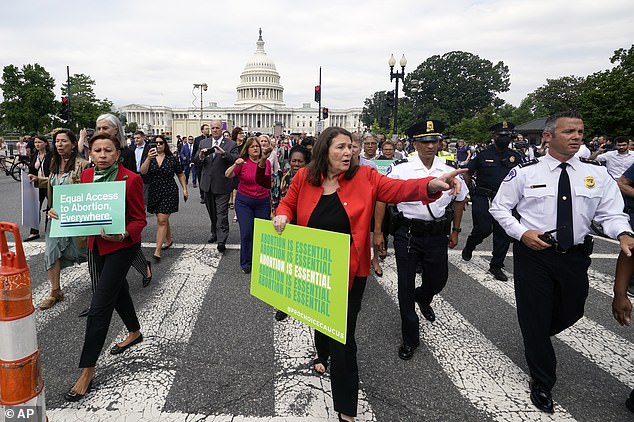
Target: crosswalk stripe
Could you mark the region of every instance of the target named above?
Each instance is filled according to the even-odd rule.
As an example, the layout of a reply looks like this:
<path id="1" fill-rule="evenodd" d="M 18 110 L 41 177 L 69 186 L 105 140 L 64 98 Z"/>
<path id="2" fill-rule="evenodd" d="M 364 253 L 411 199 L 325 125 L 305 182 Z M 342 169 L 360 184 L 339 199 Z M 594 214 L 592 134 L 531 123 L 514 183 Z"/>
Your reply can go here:
<path id="1" fill-rule="evenodd" d="M 560 405 L 556 403 L 556 414 L 552 416 L 540 411 L 532 405 L 529 399 L 528 376 L 522 370 L 452 306 L 440 296 L 434 298 L 434 309 L 438 319 L 432 324 L 422 324 L 421 339 L 442 367 L 444 371 L 460 393 L 470 401 L 473 406 L 490 416 L 493 420 L 507 422 L 519 420 L 543 420 L 572 421 L 576 420 Z M 398 306 L 398 283 L 394 257 L 391 253 L 382 263 L 383 275 L 378 281 Z M 425 320 L 417 309 L 421 321 Z"/>
<path id="2" fill-rule="evenodd" d="M 313 357 L 314 341 L 311 328 L 290 317 L 285 320 L 275 324 L 274 329 L 276 367 L 277 371 L 275 381 L 275 416 L 292 417 L 312 417 L 328 419 L 337 417 L 333 407 L 331 383 L 328 373 L 320 377 L 315 375 L 308 367 Z M 376 421 L 365 394 L 361 388 L 359 392 L 358 412 L 356 420 L 361 421 Z M 301 408 L 298 403 L 302 404 Z"/>
<path id="3" fill-rule="evenodd" d="M 560 333 L 556 337 L 624 384 L 631 388 L 634 388 L 634 365 L 631 360 L 631 356 L 634 356 L 634 344 L 604 327 L 596 322 L 584 316 L 576 324 Z M 494 279 L 487 271 L 489 263 L 482 259 L 474 257 L 469 263 L 463 261 L 455 257 L 450 257 L 450 262 L 473 279 L 497 295 L 510 305 L 516 307 L 513 285 L 513 279 L 511 275 L 508 282 L 500 282 Z"/>
<path id="4" fill-rule="evenodd" d="M 64 405 L 69 408 L 83 408 L 89 406 L 97 409 L 110 408 L 109 418 L 113 420 L 123 420 L 133 414 L 151 420 L 158 420 L 162 415 L 162 410 L 175 377 L 178 364 L 178 353 L 165 354 L 164 350 L 184 349 L 188 343 L 196 323 L 202 303 L 220 260 L 220 255 L 208 247 L 199 247 L 198 249 L 184 251 L 179 259 L 174 262 L 166 273 L 170 275 L 156 284 L 152 296 L 137 313 L 142 326 L 145 341 L 127 351 L 123 355 L 113 356 L 106 352 L 101 356 L 96 369 L 97 382 L 96 391 L 88 395 L 81 403 Z M 125 329 L 118 333 L 117 339 L 103 350 L 108 350 L 128 334 Z M 130 368 L 132 362 L 138 363 Z"/>

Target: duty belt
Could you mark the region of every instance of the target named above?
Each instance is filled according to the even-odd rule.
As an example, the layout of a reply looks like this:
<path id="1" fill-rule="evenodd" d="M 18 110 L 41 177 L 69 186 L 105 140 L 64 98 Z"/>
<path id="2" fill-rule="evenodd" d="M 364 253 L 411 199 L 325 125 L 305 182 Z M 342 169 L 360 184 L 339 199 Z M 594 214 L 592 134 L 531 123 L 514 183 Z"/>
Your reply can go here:
<path id="1" fill-rule="evenodd" d="M 484 188 L 480 187 L 476 187 L 474 193 L 478 195 L 482 195 L 491 198 L 495 197 L 497 191 Z"/>
<path id="2" fill-rule="evenodd" d="M 448 224 L 452 223 L 448 219 L 444 218 L 434 221 L 429 221 L 417 219 L 410 219 L 403 216 L 401 226 L 409 229 L 409 233 L 413 235 L 419 235 L 423 236 L 428 235 L 435 235 L 446 234 L 448 225 Z"/>

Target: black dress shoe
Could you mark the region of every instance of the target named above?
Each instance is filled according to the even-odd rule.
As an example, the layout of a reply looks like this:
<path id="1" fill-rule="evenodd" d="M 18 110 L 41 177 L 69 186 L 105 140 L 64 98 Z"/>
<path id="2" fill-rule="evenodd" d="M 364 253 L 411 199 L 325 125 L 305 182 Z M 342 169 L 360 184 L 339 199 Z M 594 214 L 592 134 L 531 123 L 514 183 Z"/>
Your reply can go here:
<path id="1" fill-rule="evenodd" d="M 424 306 L 419 302 L 419 306 L 422 314 L 424 318 L 430 322 L 434 322 L 436 318 L 435 313 L 430 305 Z"/>
<path id="2" fill-rule="evenodd" d="M 147 287 L 150 283 L 152 279 L 153 275 L 151 267 L 151 263 L 150 261 L 146 261 L 147 265 L 147 269 L 149 270 L 150 274 L 149 276 L 144 276 L 142 280 L 142 287 Z"/>
<path id="3" fill-rule="evenodd" d="M 87 308 L 83 310 L 78 314 L 78 317 L 87 317 L 90 309 L 88 308 Z"/>
<path id="4" fill-rule="evenodd" d="M 630 393 L 629 397 L 626 401 L 625 403 L 626 407 L 629 411 L 634 412 L 634 388 Z"/>
<path id="5" fill-rule="evenodd" d="M 225 243 L 219 242 L 217 245 L 217 249 L 220 253 L 224 253 L 226 249 Z"/>
<path id="6" fill-rule="evenodd" d="M 251 268 L 242 268 L 243 273 L 248 274 L 252 273 L 251 272 Z"/>
<path id="7" fill-rule="evenodd" d="M 120 346 L 116 344 L 114 345 L 110 351 L 110 354 L 115 355 L 123 353 L 124 351 L 133 346 L 143 341 L 143 336 L 142 334 L 134 340 L 128 344 L 124 346 Z"/>
<path id="8" fill-rule="evenodd" d="M 412 357 L 416 348 L 417 347 L 413 347 L 403 344 L 402 344 L 399 349 L 398 354 L 399 358 L 403 359 L 404 360 L 410 360 Z"/>
<path id="9" fill-rule="evenodd" d="M 209 243 L 213 243 L 217 241 L 217 237 L 215 236 L 211 236 L 208 240 L 207 242 Z"/>
<path id="10" fill-rule="evenodd" d="M 64 395 L 64 399 L 69 402 L 77 402 L 84 398 L 84 396 L 90 392 L 92 387 L 92 380 L 91 380 L 85 393 L 84 394 L 80 394 L 72 390 L 72 388 L 67 392 Z"/>
<path id="11" fill-rule="evenodd" d="M 30 235 L 26 238 L 22 241 L 24 242 L 27 242 L 35 240 L 40 239 L 40 235 L 38 234 L 34 234 Z"/>
<path id="12" fill-rule="evenodd" d="M 462 259 L 466 261 L 470 261 L 472 257 L 473 251 L 473 249 L 466 246 L 465 246 L 461 253 Z"/>
<path id="13" fill-rule="evenodd" d="M 489 269 L 489 273 L 491 273 L 494 277 L 496 279 L 500 281 L 508 281 L 508 277 L 506 276 L 501 268 L 496 267 L 492 267 Z"/>
<path id="14" fill-rule="evenodd" d="M 536 382 L 531 380 L 530 385 L 530 391 L 531 389 L 530 398 L 532 403 L 539 409 L 544 412 L 549 413 L 554 413 L 554 409 L 551 392 Z"/>
<path id="15" fill-rule="evenodd" d="M 275 315 L 275 319 L 278 321 L 282 321 L 288 317 L 288 314 L 280 310 L 277 310 Z"/>

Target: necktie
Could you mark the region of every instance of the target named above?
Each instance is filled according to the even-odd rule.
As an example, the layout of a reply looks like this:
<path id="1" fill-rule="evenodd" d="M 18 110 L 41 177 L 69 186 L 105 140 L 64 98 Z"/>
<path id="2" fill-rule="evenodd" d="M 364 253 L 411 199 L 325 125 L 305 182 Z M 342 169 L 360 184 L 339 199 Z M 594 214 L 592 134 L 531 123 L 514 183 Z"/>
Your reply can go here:
<path id="1" fill-rule="evenodd" d="M 566 169 L 568 165 L 567 163 L 561 163 L 559 166 L 561 169 L 558 186 L 557 213 L 557 228 L 561 228 L 557 233 L 557 240 L 562 249 L 568 249 L 574 244 L 573 231 L 573 217 L 571 193 L 570 179 Z"/>

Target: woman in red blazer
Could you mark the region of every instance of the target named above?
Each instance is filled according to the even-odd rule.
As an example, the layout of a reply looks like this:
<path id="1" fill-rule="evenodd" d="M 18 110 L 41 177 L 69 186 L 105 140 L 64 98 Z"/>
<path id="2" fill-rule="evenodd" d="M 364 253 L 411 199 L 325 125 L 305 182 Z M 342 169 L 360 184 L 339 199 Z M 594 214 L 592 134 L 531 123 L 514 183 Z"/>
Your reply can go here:
<path id="1" fill-rule="evenodd" d="M 440 197 L 443 190 L 459 191 L 460 183 L 455 177 L 463 171 L 459 170 L 445 174 L 439 177 L 409 180 L 397 180 L 386 177 L 369 167 L 361 167 L 353 161 L 351 135 L 347 130 L 336 127 L 329 127 L 321 134 L 312 150 L 312 160 L 308 166 L 299 170 L 295 176 L 288 192 L 277 208 L 273 224 L 280 234 L 287 223 L 296 217 L 298 225 L 350 234 L 351 238 L 347 327 L 347 341 L 345 345 L 331 339 L 319 331 L 315 331 L 315 342 L 318 357 L 313 361 L 313 369 L 321 375 L 326 371 L 329 356 L 331 360 L 331 378 L 334 407 L 339 414 L 339 420 L 353 421 L 356 415 L 358 396 L 358 369 L 356 357 L 356 344 L 354 336 L 357 318 L 370 268 L 370 222 L 376 201 L 395 203 L 420 200 L 424 203 L 432 202 Z"/>
<path id="2" fill-rule="evenodd" d="M 143 340 L 139 323 L 129 291 L 126 275 L 141 246 L 141 233 L 146 224 L 146 216 L 144 208 L 143 185 L 142 179 L 119 163 L 120 150 L 118 141 L 109 134 L 103 133 L 90 138 L 90 156 L 97 167 L 84 170 L 81 176 L 81 183 L 93 183 L 125 180 L 126 185 L 125 208 L 125 232 L 117 234 L 105 234 L 102 228 L 101 236 L 88 236 L 89 260 L 89 270 L 95 288 L 87 318 L 86 333 L 79 366 L 83 371 L 74 385 L 65 395 L 66 401 L 79 401 L 91 388 L 96 362 L 105 342 L 113 311 L 117 311 L 130 333 L 124 341 L 115 345 L 110 351 L 111 354 L 118 354 Z"/>

